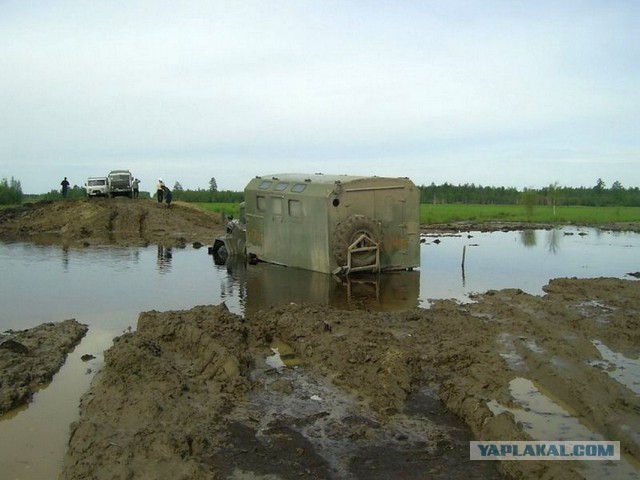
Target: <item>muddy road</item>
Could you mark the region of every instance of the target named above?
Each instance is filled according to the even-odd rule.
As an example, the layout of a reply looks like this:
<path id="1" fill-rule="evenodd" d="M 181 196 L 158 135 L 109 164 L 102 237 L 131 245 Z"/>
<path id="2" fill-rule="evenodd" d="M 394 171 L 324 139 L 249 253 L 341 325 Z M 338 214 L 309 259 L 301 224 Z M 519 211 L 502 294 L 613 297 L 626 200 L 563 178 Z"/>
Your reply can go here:
<path id="1" fill-rule="evenodd" d="M 640 477 L 640 284 L 637 279 L 562 279 L 551 280 L 540 297 L 512 289 L 484 292 L 465 304 L 450 300 L 431 301 L 429 308 L 396 312 L 346 311 L 319 305 L 304 304 L 253 311 L 242 317 L 229 312 L 224 305 L 196 306 L 189 310 L 141 312 L 136 330 L 118 336 L 105 354 L 105 364 L 80 402 L 80 417 L 72 424 L 61 479 L 169 478 L 202 479 L 316 479 L 529 478 L 557 479 L 600 478 L 624 479 Z M 114 199 L 41 204 L 0 213 L 0 239 L 64 244 L 82 248 L 109 244 L 182 246 L 196 241 L 206 244 L 224 228 L 219 217 L 179 203 L 169 209 L 150 200 Z M 619 462 L 470 462 L 469 440 L 620 440 L 623 456 Z M 73 344 L 28 343 L 30 332 L 6 345 L 7 354 L 33 359 L 68 350 Z M 2 389 L 16 382 L 2 378 Z M 23 367 L 30 375 L 37 367 Z"/>
<path id="2" fill-rule="evenodd" d="M 429 308 L 396 313 L 348 312 L 321 306 L 295 305 L 258 312 L 243 318 L 228 312 L 224 305 L 196 307 L 186 311 L 141 313 L 137 331 L 119 337 L 106 355 L 106 365 L 81 403 L 81 418 L 73 425 L 63 478 L 402 478 L 602 478 L 603 470 L 615 478 L 638 478 L 634 463 L 640 456 L 640 403 L 637 388 L 611 376 L 615 366 L 603 360 L 598 344 L 638 359 L 640 304 L 640 282 L 615 279 L 561 279 L 552 281 L 541 298 L 515 290 L 491 291 L 477 297 L 471 305 L 439 300 Z M 527 426 L 516 420 L 518 410 L 528 410 L 510 391 L 511 381 L 526 378 L 541 392 L 587 426 L 590 434 L 621 442 L 624 460 L 612 465 L 581 465 L 576 462 L 469 462 L 469 439 L 525 440 L 533 438 Z M 576 431 L 567 431 L 567 439 L 578 440 Z"/>

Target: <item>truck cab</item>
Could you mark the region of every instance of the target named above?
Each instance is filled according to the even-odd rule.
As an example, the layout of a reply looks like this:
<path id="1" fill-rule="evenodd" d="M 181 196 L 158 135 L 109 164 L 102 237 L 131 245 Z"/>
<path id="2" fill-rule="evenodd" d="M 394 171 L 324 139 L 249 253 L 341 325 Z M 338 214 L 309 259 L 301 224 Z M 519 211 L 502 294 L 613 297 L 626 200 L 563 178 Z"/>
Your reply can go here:
<path id="1" fill-rule="evenodd" d="M 109 197 L 122 196 L 126 196 L 133 199 L 133 177 L 129 170 L 113 170 L 108 175 L 109 193 Z"/>

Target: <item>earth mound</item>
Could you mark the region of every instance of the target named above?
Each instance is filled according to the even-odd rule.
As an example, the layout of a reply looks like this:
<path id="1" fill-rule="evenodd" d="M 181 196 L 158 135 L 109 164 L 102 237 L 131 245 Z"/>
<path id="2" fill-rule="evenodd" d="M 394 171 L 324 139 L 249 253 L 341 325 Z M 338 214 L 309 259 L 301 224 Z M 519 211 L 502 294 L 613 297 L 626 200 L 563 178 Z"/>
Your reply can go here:
<path id="1" fill-rule="evenodd" d="M 220 214 L 204 211 L 187 203 L 175 202 L 170 207 L 152 200 L 131 199 L 120 197 L 112 199 L 89 199 L 42 202 L 27 205 L 14 209 L 0 211 L 0 239 L 7 241 L 28 241 L 75 246 L 119 245 L 136 246 L 154 244 L 161 244 L 168 247 L 180 247 L 193 242 L 210 244 L 214 236 L 223 230 L 223 220 Z"/>

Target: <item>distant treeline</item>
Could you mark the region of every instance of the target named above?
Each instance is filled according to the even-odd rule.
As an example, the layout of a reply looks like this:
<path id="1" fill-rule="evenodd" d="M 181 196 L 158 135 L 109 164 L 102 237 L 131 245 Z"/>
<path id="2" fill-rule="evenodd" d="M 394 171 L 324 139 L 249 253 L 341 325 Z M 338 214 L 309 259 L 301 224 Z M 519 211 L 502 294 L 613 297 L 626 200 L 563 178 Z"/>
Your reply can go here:
<path id="1" fill-rule="evenodd" d="M 636 187 L 624 188 L 618 180 L 608 187 L 600 178 L 593 187 L 565 187 L 554 184 L 541 188 L 519 190 L 513 187 L 494 187 L 471 184 L 457 185 L 446 183 L 438 185 L 434 184 L 419 186 L 421 204 L 475 204 L 498 205 L 530 205 L 619 206 L 640 206 L 640 188 Z M 177 181 L 172 190 L 174 199 L 187 202 L 210 203 L 241 203 L 244 199 L 244 193 L 240 191 L 219 191 L 215 188 L 191 190 L 184 190 Z M 19 204 L 25 202 L 34 202 L 42 200 L 54 200 L 63 198 L 59 190 L 52 190 L 46 194 L 30 195 L 23 194 L 20 182 L 12 177 L 9 181 L 5 177 L 0 182 L 0 204 Z M 85 188 L 75 185 L 69 189 L 68 198 L 82 198 L 86 196 Z M 140 192 L 140 198 L 146 198 L 155 195 L 155 192 Z"/>
<path id="2" fill-rule="evenodd" d="M 172 191 L 174 199 L 187 202 L 208 203 L 241 203 L 244 199 L 244 192 L 226 191 L 220 191 L 208 189 L 188 190 L 183 190 L 179 188 L 174 188 Z"/>
<path id="3" fill-rule="evenodd" d="M 625 188 L 617 181 L 608 189 L 600 178 L 594 187 L 564 187 L 554 184 L 544 188 L 519 190 L 513 187 L 490 187 L 471 184 L 457 185 L 446 183 L 439 185 L 420 186 L 420 200 L 422 204 L 488 204 L 503 205 L 534 204 L 590 206 L 640 206 L 640 187 Z M 179 188 L 173 190 L 175 199 L 189 202 L 212 203 L 238 203 L 244 200 L 244 192 L 226 191 L 215 191 L 202 189 L 196 190 L 183 190 Z"/>
<path id="4" fill-rule="evenodd" d="M 178 200 L 187 202 L 210 203 L 239 203 L 243 201 L 244 197 L 244 192 L 199 190 L 184 190 L 174 188 L 172 191 L 174 200 Z M 44 194 L 28 194 L 22 195 L 21 200 L 16 202 L 3 202 L 0 196 L 0 204 L 12 204 L 24 202 L 33 202 L 62 199 L 61 190 L 53 190 Z M 86 188 L 75 185 L 68 190 L 68 198 L 73 199 L 77 199 L 86 198 Z M 140 198 L 149 198 L 155 196 L 156 192 L 150 192 L 140 191 Z"/>
<path id="5" fill-rule="evenodd" d="M 420 186 L 421 204 L 480 204 L 513 205 L 531 203 L 543 205 L 608 206 L 640 206 L 640 187 L 625 188 L 618 182 L 614 182 L 608 189 L 600 178 L 594 187 L 563 187 L 555 184 L 539 189 L 527 189 L 520 191 L 512 187 L 493 187 L 470 184 L 454 185 L 447 183 L 439 185 Z"/>

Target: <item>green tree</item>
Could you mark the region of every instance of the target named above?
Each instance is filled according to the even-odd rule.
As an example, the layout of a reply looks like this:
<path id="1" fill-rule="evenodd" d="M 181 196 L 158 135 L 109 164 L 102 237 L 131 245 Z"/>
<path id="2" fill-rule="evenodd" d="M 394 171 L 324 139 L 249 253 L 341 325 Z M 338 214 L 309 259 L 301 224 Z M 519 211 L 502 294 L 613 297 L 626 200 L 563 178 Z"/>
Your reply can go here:
<path id="1" fill-rule="evenodd" d="M 12 176 L 10 182 L 4 177 L 0 182 L 0 204 L 9 205 L 18 204 L 22 203 L 23 194 L 20 181 L 15 179 Z"/>
<path id="2" fill-rule="evenodd" d="M 600 178 L 599 177 L 593 189 L 595 196 L 595 206 L 601 206 L 603 203 L 603 194 L 605 190 L 606 185 L 604 181 Z"/>
<path id="3" fill-rule="evenodd" d="M 527 217 L 531 220 L 533 216 L 535 206 L 538 200 L 538 196 L 537 192 L 533 189 L 528 189 L 526 187 L 522 195 L 522 199 L 525 210 Z"/>
<path id="4" fill-rule="evenodd" d="M 209 182 L 209 191 L 213 193 L 218 191 L 218 188 L 217 183 L 215 177 L 211 177 L 210 181 Z"/>
<path id="5" fill-rule="evenodd" d="M 556 207 L 558 195 L 559 184 L 556 182 L 553 183 L 548 186 L 547 196 L 549 203 L 551 203 L 553 211 L 553 215 L 555 218 L 556 214 Z"/>

